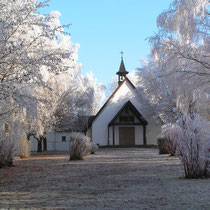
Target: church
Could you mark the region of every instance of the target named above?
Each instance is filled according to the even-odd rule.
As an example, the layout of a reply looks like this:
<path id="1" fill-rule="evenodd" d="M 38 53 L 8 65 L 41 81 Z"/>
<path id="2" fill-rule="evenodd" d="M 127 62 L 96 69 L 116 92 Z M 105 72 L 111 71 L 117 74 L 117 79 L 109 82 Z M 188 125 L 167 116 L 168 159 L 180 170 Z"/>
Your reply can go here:
<path id="1" fill-rule="evenodd" d="M 100 146 L 124 146 L 153 145 L 157 145 L 157 136 L 160 135 L 161 129 L 160 124 L 155 123 L 154 120 L 148 119 L 144 116 L 142 104 L 139 99 L 139 95 L 137 90 L 134 84 L 130 81 L 126 75 L 129 73 L 126 69 L 124 64 L 123 57 L 121 57 L 121 62 L 119 70 L 116 74 L 118 75 L 118 86 L 116 89 L 101 108 L 95 116 L 91 117 L 88 128 L 87 134 L 92 140 L 93 144 Z"/>
<path id="2" fill-rule="evenodd" d="M 74 127 L 70 126 L 67 123 L 65 129 L 57 130 L 53 130 L 47 133 L 47 151 L 68 151 L 72 132 L 80 132 L 85 134 L 91 138 L 93 144 L 100 146 L 98 147 L 109 146 L 124 147 L 145 145 L 157 145 L 157 137 L 161 132 L 161 126 L 154 121 L 144 110 L 149 110 L 149 104 L 144 104 L 139 92 L 135 86 L 126 75 L 129 73 L 126 69 L 124 63 L 122 56 L 119 71 L 116 73 L 118 78 L 118 86 L 112 94 L 101 108 L 96 115 L 89 118 L 88 129 L 86 124 L 82 126 L 77 123 Z M 31 138 L 31 151 L 37 151 L 37 141 L 33 138 Z M 85 119 L 81 119 L 82 123 Z"/>

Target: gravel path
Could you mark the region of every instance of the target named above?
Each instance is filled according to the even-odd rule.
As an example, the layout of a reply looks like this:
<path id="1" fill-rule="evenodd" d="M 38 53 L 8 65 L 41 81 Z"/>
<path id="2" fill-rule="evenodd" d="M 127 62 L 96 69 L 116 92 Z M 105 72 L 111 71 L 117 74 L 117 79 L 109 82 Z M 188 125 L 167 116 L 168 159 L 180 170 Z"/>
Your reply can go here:
<path id="1" fill-rule="evenodd" d="M 131 149 L 100 149 L 96 155 L 88 155 L 84 161 L 68 161 L 68 154 L 56 154 L 34 155 L 28 159 L 22 160 L 16 160 L 15 167 L 0 169 L 0 208 L 11 208 L 66 209 L 164 209 L 210 209 L 210 179 L 194 180 L 183 179 L 183 168 L 178 159 L 165 155 L 159 155 L 156 149 L 129 148 Z"/>

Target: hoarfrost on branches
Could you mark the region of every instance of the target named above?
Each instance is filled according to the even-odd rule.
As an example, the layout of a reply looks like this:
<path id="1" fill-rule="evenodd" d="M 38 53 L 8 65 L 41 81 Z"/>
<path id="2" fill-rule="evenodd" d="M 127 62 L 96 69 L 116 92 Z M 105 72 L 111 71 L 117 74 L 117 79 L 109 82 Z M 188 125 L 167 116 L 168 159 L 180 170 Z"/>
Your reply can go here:
<path id="1" fill-rule="evenodd" d="M 31 135 L 36 136 L 38 142 L 44 141 L 46 132 L 54 126 L 57 122 L 57 118 L 56 113 L 59 108 L 60 103 L 65 95 L 68 95 L 68 100 L 76 101 L 80 101 L 80 103 L 67 104 L 71 107 L 65 107 L 67 110 L 62 110 L 64 115 L 68 109 L 68 115 L 79 114 L 78 109 L 83 111 L 84 114 L 90 114 L 98 109 L 99 104 L 104 96 L 100 91 L 103 89 L 93 76 L 81 77 L 81 64 L 77 63 L 79 44 L 72 44 L 70 35 L 64 31 L 67 26 L 61 25 L 59 19 L 61 14 L 54 10 L 50 14 L 44 15 L 38 12 L 39 9 L 46 6 L 49 1 L 19 0 L 8 0 L 0 3 L 0 65 L 0 127 L 4 127 L 6 123 L 12 128 L 11 133 L 16 134 L 17 140 L 19 135 L 25 132 L 29 140 Z M 19 121 L 20 130 L 13 126 L 16 121 Z M 1 128 L 1 133 L 5 135 L 5 130 Z M 87 97 L 76 93 L 84 93 Z M 81 109 L 82 104 L 86 105 Z M 82 85 L 79 84 L 82 79 Z M 85 94 L 88 89 L 88 94 Z M 73 107 L 78 104 L 78 107 Z"/>
<path id="2" fill-rule="evenodd" d="M 210 175 L 210 131 L 210 127 L 209 123 L 197 114 L 196 113 L 192 119 L 188 114 L 184 114 L 183 116 L 179 118 L 177 124 L 169 125 L 163 129 L 163 135 L 168 139 L 173 142 L 173 144 L 176 148 L 176 152 L 182 162 L 184 167 L 185 177 L 188 178 L 196 178 L 209 177 Z"/>
<path id="3" fill-rule="evenodd" d="M 191 1 L 187 0 L 175 0 L 170 6 L 170 8 L 159 15 L 157 19 L 157 24 L 159 29 L 157 34 L 149 38 L 150 43 L 152 47 L 151 53 L 148 58 L 148 62 L 142 64 L 143 68 L 139 68 L 139 74 L 145 88 L 144 92 L 145 96 L 155 105 L 158 115 L 163 123 L 174 122 L 177 120 L 177 116 L 181 116 L 182 113 L 191 113 L 195 112 L 199 113 L 208 120 L 210 120 L 210 87 L 209 83 L 210 79 L 210 53 L 209 20 L 210 16 L 209 7 L 209 0 L 195 0 Z"/>

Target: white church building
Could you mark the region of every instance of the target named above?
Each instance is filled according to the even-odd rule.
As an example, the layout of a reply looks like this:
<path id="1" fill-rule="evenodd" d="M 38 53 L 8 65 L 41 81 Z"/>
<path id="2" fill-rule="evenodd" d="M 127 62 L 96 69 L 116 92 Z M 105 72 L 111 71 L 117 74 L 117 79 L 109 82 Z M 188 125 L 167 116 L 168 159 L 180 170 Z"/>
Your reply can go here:
<path id="1" fill-rule="evenodd" d="M 89 128 L 87 133 L 91 138 L 93 143 L 102 146 L 124 146 L 147 145 L 157 145 L 157 136 L 160 135 L 161 129 L 161 125 L 156 123 L 152 120 L 145 118 L 142 105 L 139 99 L 139 95 L 134 85 L 126 76 L 128 73 L 125 68 L 122 56 L 119 70 L 116 74 L 118 75 L 118 86 L 111 96 L 109 98 L 98 112 L 92 119 L 89 124 Z"/>
<path id="2" fill-rule="evenodd" d="M 47 140 L 47 151 L 69 151 L 69 142 L 71 138 L 72 131 L 86 133 L 91 139 L 93 144 L 100 146 L 120 146 L 124 147 L 128 146 L 149 145 L 157 145 L 157 136 L 160 135 L 161 129 L 161 125 L 156 123 L 145 114 L 145 103 L 144 106 L 140 97 L 139 98 L 139 93 L 134 85 L 126 76 L 128 73 L 125 68 L 123 58 L 121 58 L 121 62 L 119 70 L 116 74 L 118 75 L 118 86 L 102 107 L 95 116 L 90 117 L 89 122 L 88 128 L 81 130 L 81 126 L 75 124 L 74 128 L 70 128 L 67 122 L 65 125 L 67 129 L 49 131 L 46 136 Z M 32 136 L 31 147 L 31 151 L 37 151 L 37 142 Z M 147 111 L 150 108 L 146 106 Z"/>

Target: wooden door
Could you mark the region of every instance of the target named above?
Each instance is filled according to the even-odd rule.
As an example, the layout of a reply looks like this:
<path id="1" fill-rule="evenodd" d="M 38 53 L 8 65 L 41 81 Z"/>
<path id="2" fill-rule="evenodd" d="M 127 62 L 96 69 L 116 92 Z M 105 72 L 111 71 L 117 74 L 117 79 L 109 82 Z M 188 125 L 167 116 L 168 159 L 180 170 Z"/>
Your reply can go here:
<path id="1" fill-rule="evenodd" d="M 135 145 L 135 127 L 119 127 L 119 145 L 127 146 L 131 146 Z"/>

